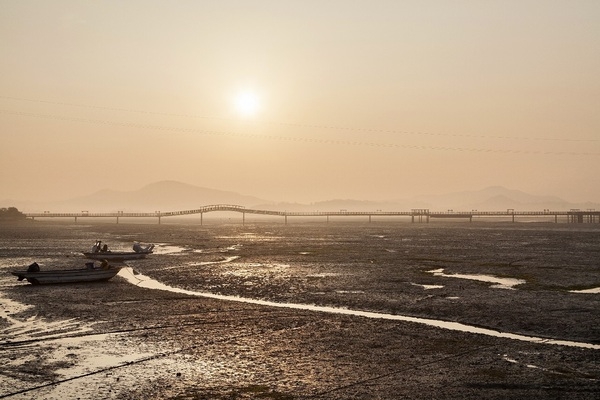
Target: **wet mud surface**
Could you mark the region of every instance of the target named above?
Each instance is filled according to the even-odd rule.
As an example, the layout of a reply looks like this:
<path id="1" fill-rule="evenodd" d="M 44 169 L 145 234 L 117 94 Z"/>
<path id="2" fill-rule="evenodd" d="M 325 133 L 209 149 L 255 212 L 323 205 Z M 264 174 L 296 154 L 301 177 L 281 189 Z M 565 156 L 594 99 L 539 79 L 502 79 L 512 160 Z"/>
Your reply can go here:
<path id="1" fill-rule="evenodd" d="M 217 225 L 180 224 L 36 223 L 0 225 L 0 398 L 229 399 L 304 399 L 547 398 L 594 399 L 600 397 L 600 294 L 572 292 L 600 287 L 600 227 L 586 224 L 416 224 L 392 222 Z M 81 256 L 98 238 L 116 250 L 130 249 L 133 241 L 156 244 L 156 253 L 144 260 L 127 262 L 132 272 L 178 289 L 300 305 L 305 304 L 441 320 L 539 338 L 557 339 L 589 345 L 580 347 L 528 342 L 437 328 L 423 324 L 229 301 L 143 287 L 122 273 L 105 283 L 36 286 L 21 282 L 7 272 L 38 262 L 43 269 L 72 267 L 86 262 Z M 489 277 L 521 280 L 510 289 L 485 280 Z M 483 281 L 456 276 L 476 275 Z"/>

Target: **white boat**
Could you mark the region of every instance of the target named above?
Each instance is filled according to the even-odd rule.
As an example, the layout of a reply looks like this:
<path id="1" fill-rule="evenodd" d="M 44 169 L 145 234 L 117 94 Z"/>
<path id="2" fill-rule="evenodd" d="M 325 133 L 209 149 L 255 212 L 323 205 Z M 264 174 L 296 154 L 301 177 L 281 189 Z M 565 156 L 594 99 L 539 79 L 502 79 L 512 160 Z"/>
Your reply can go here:
<path id="1" fill-rule="evenodd" d="M 131 251 L 133 252 L 110 251 L 102 252 L 104 251 L 96 252 L 84 252 L 83 254 L 87 259 L 101 260 L 116 261 L 131 260 L 144 259 L 148 254 L 152 254 L 152 250 L 147 251 L 143 251 L 139 252 Z"/>
<path id="2" fill-rule="evenodd" d="M 155 246 L 151 244 L 145 247 L 141 246 L 141 243 L 135 242 L 133 246 L 133 251 L 109 251 L 107 245 L 101 246 L 101 241 L 96 241 L 90 252 L 83 252 L 84 256 L 89 259 L 114 261 L 135 260 L 145 258 L 147 254 L 152 254 Z"/>
<path id="3" fill-rule="evenodd" d="M 13 275 L 17 276 L 19 281 L 26 280 L 34 285 L 45 284 L 74 283 L 102 281 L 107 281 L 116 275 L 122 267 L 118 266 L 117 267 L 106 264 L 101 267 L 95 267 L 93 263 L 87 263 L 85 268 L 76 269 L 54 270 L 41 271 L 37 263 L 33 263 L 26 271 L 10 271 Z"/>

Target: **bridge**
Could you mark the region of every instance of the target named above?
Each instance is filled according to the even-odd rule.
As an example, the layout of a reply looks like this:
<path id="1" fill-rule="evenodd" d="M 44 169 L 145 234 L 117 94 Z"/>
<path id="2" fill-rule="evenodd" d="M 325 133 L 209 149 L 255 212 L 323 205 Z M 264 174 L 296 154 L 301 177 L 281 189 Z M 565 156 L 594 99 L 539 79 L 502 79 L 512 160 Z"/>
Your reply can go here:
<path id="1" fill-rule="evenodd" d="M 573 209 L 568 211 L 553 211 L 549 210 L 537 211 L 517 211 L 513 209 L 508 209 L 504 211 L 480 211 L 474 210 L 467 212 L 457 212 L 450 210 L 443 212 L 426 209 L 412 209 L 408 211 L 349 211 L 345 210 L 335 211 L 317 211 L 301 212 L 252 209 L 237 205 L 218 204 L 220 205 L 208 205 L 195 209 L 179 211 L 134 213 L 121 211 L 105 213 L 95 213 L 84 211 L 77 213 L 54 213 L 47 211 L 40 213 L 23 213 L 30 219 L 43 218 L 74 218 L 75 222 L 80 218 L 116 218 L 116 224 L 123 218 L 157 218 L 160 225 L 162 218 L 191 215 L 200 215 L 200 221 L 202 225 L 204 213 L 213 212 L 234 212 L 242 214 L 242 223 L 245 223 L 246 214 L 278 216 L 284 218 L 284 223 L 288 224 L 288 217 L 324 217 L 328 223 L 331 217 L 366 217 L 370 223 L 373 217 L 410 217 L 412 222 L 423 222 L 427 223 L 432 219 L 468 219 L 471 223 L 474 218 L 509 218 L 513 222 L 519 217 L 533 218 L 538 217 L 553 218 L 555 223 L 559 223 L 559 218 L 568 223 L 600 223 L 600 211 L 590 209 L 586 210 Z"/>

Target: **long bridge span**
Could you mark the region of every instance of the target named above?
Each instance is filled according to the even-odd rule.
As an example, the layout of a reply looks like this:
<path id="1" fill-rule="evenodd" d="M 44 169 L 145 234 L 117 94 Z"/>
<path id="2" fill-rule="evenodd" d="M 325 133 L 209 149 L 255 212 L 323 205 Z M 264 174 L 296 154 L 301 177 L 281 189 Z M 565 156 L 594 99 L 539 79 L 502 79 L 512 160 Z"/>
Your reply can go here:
<path id="1" fill-rule="evenodd" d="M 510 208 L 504 211 L 480 211 L 474 210 L 466 212 L 449 210 L 445 212 L 441 211 L 431 211 L 427 209 L 412 209 L 408 211 L 349 211 L 345 210 L 335 211 L 308 211 L 304 212 L 252 209 L 237 205 L 218 204 L 205 206 L 195 209 L 178 211 L 134 213 L 121 211 L 104 213 L 97 213 L 86 211 L 71 213 L 55 213 L 47 211 L 39 213 L 23 213 L 30 219 L 43 218 L 74 218 L 75 222 L 80 218 L 115 218 L 117 223 L 123 218 L 157 218 L 160 225 L 162 218 L 191 215 L 200 215 L 200 223 L 203 224 L 203 214 L 213 212 L 234 212 L 242 214 L 242 223 L 245 223 L 246 214 L 278 216 L 283 217 L 286 225 L 289 217 L 324 217 L 328 223 L 331 217 L 366 217 L 370 223 L 374 217 L 409 217 L 412 222 L 428 222 L 432 219 L 463 219 L 472 222 L 474 218 L 508 218 L 514 223 L 518 217 L 525 217 L 529 218 L 542 217 L 553 220 L 557 223 L 561 221 L 569 223 L 600 223 L 600 211 L 574 209 L 567 211 L 553 211 L 549 210 L 537 211 L 518 211 Z"/>

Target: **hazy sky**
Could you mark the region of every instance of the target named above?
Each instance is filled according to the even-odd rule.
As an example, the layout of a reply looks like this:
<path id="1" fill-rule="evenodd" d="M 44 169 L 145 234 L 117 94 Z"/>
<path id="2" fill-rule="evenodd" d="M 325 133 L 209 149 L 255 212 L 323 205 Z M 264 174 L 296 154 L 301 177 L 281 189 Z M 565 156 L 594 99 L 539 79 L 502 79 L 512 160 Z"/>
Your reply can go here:
<path id="1" fill-rule="evenodd" d="M 332 0 L 304 1 L 54 1 L 0 0 L 0 199 L 61 199 L 90 194 L 100 189 L 133 190 L 160 180 L 174 180 L 199 186 L 233 191 L 276 201 L 308 202 L 340 198 L 379 200 L 478 189 L 496 184 L 537 194 L 557 195 L 571 201 L 600 201 L 600 0 L 473 1 Z"/>

